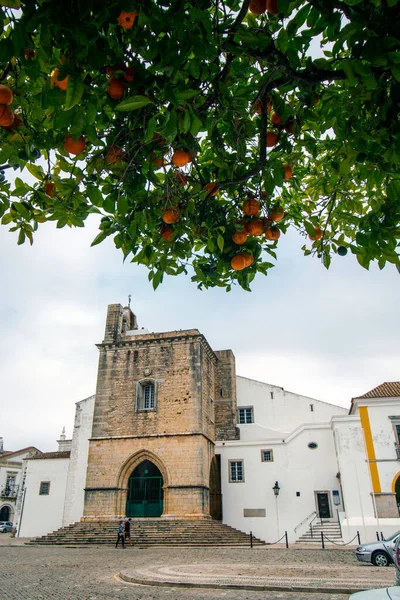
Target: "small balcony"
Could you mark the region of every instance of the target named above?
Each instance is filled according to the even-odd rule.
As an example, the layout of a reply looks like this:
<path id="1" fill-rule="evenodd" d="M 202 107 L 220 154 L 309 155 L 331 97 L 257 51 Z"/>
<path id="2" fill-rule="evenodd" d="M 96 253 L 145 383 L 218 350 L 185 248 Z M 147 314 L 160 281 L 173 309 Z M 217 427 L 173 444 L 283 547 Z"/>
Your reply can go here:
<path id="1" fill-rule="evenodd" d="M 7 486 L 3 486 L 0 490 L 0 497 L 3 498 L 16 498 L 18 493 L 18 490 L 19 486 L 17 485 L 5 485 Z"/>
<path id="2" fill-rule="evenodd" d="M 395 442 L 395 448 L 398 461 L 399 459 L 400 461 L 400 444 Z"/>

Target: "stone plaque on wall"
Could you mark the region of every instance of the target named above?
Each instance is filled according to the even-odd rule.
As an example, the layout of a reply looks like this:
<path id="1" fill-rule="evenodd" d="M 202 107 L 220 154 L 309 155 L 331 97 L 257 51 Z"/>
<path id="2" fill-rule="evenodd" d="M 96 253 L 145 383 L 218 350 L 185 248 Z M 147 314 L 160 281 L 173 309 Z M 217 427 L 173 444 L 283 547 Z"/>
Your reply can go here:
<path id="1" fill-rule="evenodd" d="M 246 509 L 246 507 L 243 511 L 243 516 L 246 517 L 266 517 L 266 510 L 264 509 Z"/>

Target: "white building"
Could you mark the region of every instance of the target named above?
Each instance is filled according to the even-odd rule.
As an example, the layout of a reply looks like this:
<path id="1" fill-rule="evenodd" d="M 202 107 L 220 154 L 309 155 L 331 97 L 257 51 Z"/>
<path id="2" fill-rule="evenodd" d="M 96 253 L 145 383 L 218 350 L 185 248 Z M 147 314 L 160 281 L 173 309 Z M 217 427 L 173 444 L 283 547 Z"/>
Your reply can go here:
<path id="1" fill-rule="evenodd" d="M 16 502 L 23 478 L 23 461 L 28 457 L 41 451 L 32 446 L 12 452 L 3 450 L 3 438 L 0 438 L 0 521 L 7 521 L 14 522 L 16 506 Z"/>

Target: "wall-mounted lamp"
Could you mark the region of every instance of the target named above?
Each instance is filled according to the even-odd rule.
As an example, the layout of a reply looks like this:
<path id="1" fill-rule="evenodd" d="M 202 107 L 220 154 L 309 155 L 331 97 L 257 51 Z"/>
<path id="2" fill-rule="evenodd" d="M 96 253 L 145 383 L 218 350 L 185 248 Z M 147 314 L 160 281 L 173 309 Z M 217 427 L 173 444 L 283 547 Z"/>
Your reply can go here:
<path id="1" fill-rule="evenodd" d="M 275 484 L 272 489 L 273 489 L 275 496 L 278 496 L 280 492 L 280 488 L 277 480 L 275 483 Z"/>

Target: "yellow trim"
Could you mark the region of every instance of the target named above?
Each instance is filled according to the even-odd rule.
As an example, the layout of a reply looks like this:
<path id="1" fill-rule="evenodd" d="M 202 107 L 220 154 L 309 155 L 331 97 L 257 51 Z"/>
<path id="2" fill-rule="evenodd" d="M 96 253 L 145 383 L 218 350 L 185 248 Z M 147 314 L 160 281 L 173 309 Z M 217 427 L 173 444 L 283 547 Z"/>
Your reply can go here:
<path id="1" fill-rule="evenodd" d="M 378 469 L 376 462 L 370 462 L 376 460 L 375 452 L 372 435 L 369 417 L 368 412 L 368 407 L 364 406 L 359 408 L 361 423 L 363 429 L 367 452 L 367 458 L 368 458 L 373 490 L 374 493 L 381 493 L 381 488 L 379 476 Z"/>
<path id="2" fill-rule="evenodd" d="M 392 492 L 395 493 L 396 491 L 396 484 L 397 480 L 400 476 L 400 470 L 395 476 L 392 482 Z"/>

